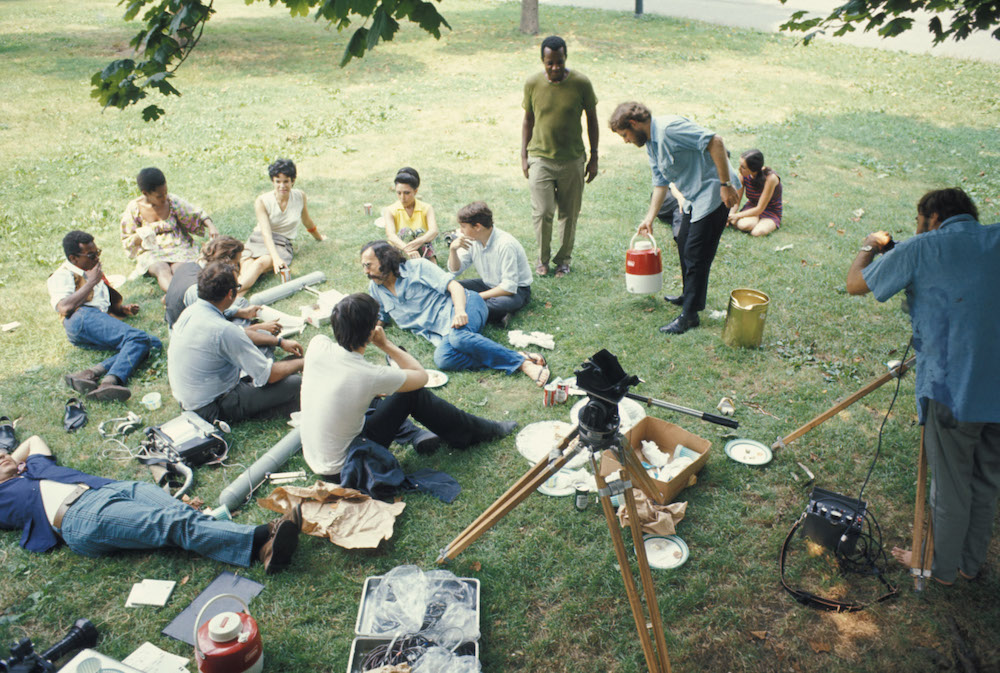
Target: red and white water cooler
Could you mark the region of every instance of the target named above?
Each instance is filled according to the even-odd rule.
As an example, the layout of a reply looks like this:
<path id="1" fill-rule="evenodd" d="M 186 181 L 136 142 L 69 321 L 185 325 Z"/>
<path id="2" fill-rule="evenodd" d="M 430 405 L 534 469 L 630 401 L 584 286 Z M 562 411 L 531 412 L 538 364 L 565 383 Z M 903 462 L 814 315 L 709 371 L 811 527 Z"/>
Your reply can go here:
<path id="1" fill-rule="evenodd" d="M 628 292 L 638 294 L 654 294 L 659 293 L 662 287 L 662 263 L 661 252 L 650 235 L 647 240 L 635 241 L 641 235 L 637 233 L 631 239 L 626 256 L 626 287 Z"/>
<path id="2" fill-rule="evenodd" d="M 263 667 L 263 652 L 261 639 L 257 623 L 251 616 L 247 605 L 238 595 L 222 594 L 211 599 L 201 608 L 195 622 L 195 660 L 200 673 L 260 673 Z M 199 627 L 203 615 L 210 604 L 221 598 L 230 598 L 238 601 L 243 605 L 244 611 L 238 613 L 229 611 L 220 613 Z"/>

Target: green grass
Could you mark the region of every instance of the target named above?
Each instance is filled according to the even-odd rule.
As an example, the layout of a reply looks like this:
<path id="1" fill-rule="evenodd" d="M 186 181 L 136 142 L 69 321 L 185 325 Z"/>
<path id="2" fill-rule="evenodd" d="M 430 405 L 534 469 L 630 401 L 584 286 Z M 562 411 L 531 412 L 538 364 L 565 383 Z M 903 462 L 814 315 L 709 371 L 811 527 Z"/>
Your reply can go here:
<path id="1" fill-rule="evenodd" d="M 172 191 L 207 208 L 222 231 L 242 238 L 251 231 L 253 198 L 268 187 L 265 165 L 279 155 L 294 158 L 326 245 L 300 241 L 296 270 L 322 269 L 341 292 L 364 289 L 356 250 L 377 234 L 362 214 L 362 203 L 391 203 L 391 178 L 400 165 L 415 165 L 426 183 L 421 192 L 448 228 L 459 206 L 484 198 L 502 225 L 534 251 L 528 194 L 518 163 L 522 81 L 538 69 L 537 39 L 517 33 L 518 3 L 452 1 L 442 7 L 454 30 L 435 42 L 411 27 L 343 71 L 337 67 L 346 36 L 274 10 L 226 0 L 176 81 L 184 97 L 165 100 L 165 120 L 145 125 L 136 111 L 101 113 L 89 97 L 89 75 L 126 51 L 131 32 L 114 2 L 8 2 L 0 18 L 0 136 L 6 178 L 0 182 L 0 307 L 23 327 L 0 335 L 0 413 L 20 419 L 18 434 L 46 436 L 64 464 L 116 478 L 148 478 L 135 462 L 118 461 L 96 434 L 99 421 L 141 409 L 137 398 L 154 389 L 170 399 L 163 356 L 137 375 L 129 404 L 90 405 L 91 425 L 73 436 L 62 432 L 63 373 L 90 365 L 98 356 L 70 346 L 46 300 L 45 278 L 61 260 L 59 240 L 70 227 L 94 233 L 110 273 L 128 273 L 115 231 L 140 167 L 156 164 L 166 172 Z M 906 347 L 910 327 L 897 302 L 847 297 L 843 277 L 864 234 L 884 227 L 900 239 L 912 234 L 915 202 L 926 189 L 960 184 L 978 201 L 984 223 L 1000 220 L 1000 69 L 992 65 L 818 44 L 803 49 L 788 38 L 685 21 L 543 6 L 541 31 L 561 33 L 570 44 L 569 63 L 594 81 L 602 125 L 620 100 L 641 99 L 657 114 L 680 113 L 718 132 L 734 154 L 758 146 L 785 182 L 786 220 L 779 233 L 759 241 L 728 230 L 713 269 L 708 308 L 724 311 L 730 289 L 754 286 L 772 297 L 761 350 L 734 350 L 721 343 L 723 320 L 703 315 L 703 328 L 670 340 L 655 331 L 675 314 L 657 298 L 629 296 L 624 290 L 623 251 L 649 200 L 646 156 L 602 127 L 601 173 L 585 194 L 572 275 L 564 280 L 542 279 L 513 327 L 554 333 L 553 374 L 566 375 L 603 346 L 646 381 L 637 392 L 710 412 L 723 394 L 736 400 L 739 435 L 771 443 L 866 384 Z M 893 570 L 901 596 L 860 613 L 835 616 L 800 607 L 779 588 L 776 552 L 807 498 L 795 462 L 804 461 L 827 489 L 856 493 L 874 452 L 878 427 L 894 391 L 888 385 L 795 442 L 765 468 L 746 468 L 725 458 L 726 431 L 685 416 L 652 412 L 712 441 L 712 454 L 696 486 L 685 491 L 689 512 L 677 531 L 692 549 L 686 566 L 654 575 L 675 671 L 929 671 L 954 664 L 954 633 L 961 634 L 984 670 L 1000 670 L 999 577 L 992 566 L 981 584 L 915 594 L 902 570 Z M 453 562 L 452 571 L 482 580 L 482 660 L 485 671 L 632 672 L 644 664 L 608 537 L 597 508 L 576 513 L 569 500 L 532 496 Z M 343 671 L 363 579 L 408 562 L 430 569 L 439 551 L 528 468 L 510 438 L 466 453 L 443 451 L 425 460 L 401 451 L 404 468 L 434 467 L 456 476 L 465 490 L 453 505 L 409 493 L 393 539 L 376 551 L 348 551 L 306 537 L 290 571 L 271 578 L 251 608 L 261 625 L 270 671 Z M 0 644 L 28 635 L 44 648 L 83 615 L 102 631 L 101 650 L 120 659 L 145 640 L 185 656 L 188 649 L 158 633 L 224 566 L 180 552 L 129 554 L 93 562 L 61 549 L 43 556 L 24 553 L 14 532 L 0 534 Z M 918 437 L 911 379 L 906 377 L 883 439 L 882 455 L 866 494 L 889 546 L 909 543 Z M 543 408 L 540 394 L 524 377 L 455 373 L 441 395 L 474 413 L 521 422 L 565 418 L 569 407 Z M 237 427 L 231 467 L 199 469 L 194 493 L 208 502 L 286 431 L 278 422 L 258 422 Z M 842 578 L 820 561 L 794 570 L 810 587 L 866 599 L 879 589 L 863 578 Z M 145 577 L 187 579 L 163 609 L 122 607 L 131 583 Z M 144 311 L 136 324 L 166 339 L 157 288 L 145 278 L 125 286 Z M 429 364 L 430 345 L 393 329 L 391 336 Z M 667 289 L 680 287 L 672 243 L 663 239 Z M 240 511 L 238 521 L 264 522 L 269 514 L 254 505 Z M 178 411 L 169 403 L 143 420 L 159 424 Z M 259 567 L 245 573 L 264 582 Z M 278 306 L 296 311 L 295 298 Z"/>

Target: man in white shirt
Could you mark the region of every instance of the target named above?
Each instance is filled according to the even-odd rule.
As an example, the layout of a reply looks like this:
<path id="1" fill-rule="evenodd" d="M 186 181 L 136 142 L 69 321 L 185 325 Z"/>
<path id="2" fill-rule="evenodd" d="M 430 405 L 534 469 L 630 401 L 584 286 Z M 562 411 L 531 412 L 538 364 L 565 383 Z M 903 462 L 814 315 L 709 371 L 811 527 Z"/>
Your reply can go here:
<path id="1" fill-rule="evenodd" d="M 515 422 L 494 422 L 463 412 L 424 388 L 428 380 L 427 372 L 414 357 L 388 340 L 382 327 L 377 325 L 380 311 L 378 302 L 367 294 L 357 293 L 343 298 L 332 311 L 331 323 L 336 343 L 324 334 L 311 339 L 306 353 L 302 387 L 301 433 L 304 457 L 311 470 L 329 481 L 338 482 L 344 460 L 351 448 L 367 441 L 388 447 L 403 422 L 410 415 L 454 448 L 463 449 L 478 443 L 506 436 L 518 426 Z M 371 364 L 363 358 L 369 343 L 383 351 L 399 368 Z M 382 395 L 387 396 L 372 406 L 372 399 Z"/>
<path id="2" fill-rule="evenodd" d="M 159 339 L 124 323 L 122 319 L 136 315 L 139 311 L 138 304 L 124 304 L 121 295 L 109 285 L 103 273 L 100 257 L 101 253 L 90 233 L 75 230 L 66 234 L 63 240 L 63 247 L 67 260 L 48 278 L 47 285 L 51 305 L 60 315 L 69 341 L 79 347 L 96 350 L 114 350 L 115 354 L 94 367 L 66 376 L 65 381 L 72 389 L 85 394 L 91 400 L 128 400 L 132 393 L 126 386 L 129 377 L 152 349 L 163 347 Z"/>
<path id="3" fill-rule="evenodd" d="M 510 317 L 530 300 L 531 288 L 533 278 L 524 247 L 510 234 L 493 226 L 493 214 L 485 202 L 477 201 L 460 209 L 457 216 L 461 234 L 453 240 L 449 251 L 448 270 L 458 276 L 472 264 L 481 278 L 458 281 L 462 286 L 479 294 L 485 300 L 489 313 L 489 320 L 506 327 Z"/>

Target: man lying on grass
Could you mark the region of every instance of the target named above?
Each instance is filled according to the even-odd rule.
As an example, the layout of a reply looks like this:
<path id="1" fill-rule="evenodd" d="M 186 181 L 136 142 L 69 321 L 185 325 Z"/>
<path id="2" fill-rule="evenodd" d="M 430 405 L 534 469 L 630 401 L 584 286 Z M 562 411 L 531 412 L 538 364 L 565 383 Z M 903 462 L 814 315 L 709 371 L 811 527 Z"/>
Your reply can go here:
<path id="1" fill-rule="evenodd" d="M 297 546 L 301 519 L 297 510 L 267 524 L 256 526 L 216 520 L 173 498 L 152 483 L 109 480 L 57 465 L 47 444 L 39 436 L 32 436 L 11 453 L 0 452 L 0 528 L 22 531 L 20 545 L 30 552 L 45 552 L 64 542 L 73 551 L 84 556 L 96 557 L 122 550 L 145 550 L 176 547 L 236 566 L 247 567 L 255 560 L 262 563 L 268 575 L 287 567 Z"/>

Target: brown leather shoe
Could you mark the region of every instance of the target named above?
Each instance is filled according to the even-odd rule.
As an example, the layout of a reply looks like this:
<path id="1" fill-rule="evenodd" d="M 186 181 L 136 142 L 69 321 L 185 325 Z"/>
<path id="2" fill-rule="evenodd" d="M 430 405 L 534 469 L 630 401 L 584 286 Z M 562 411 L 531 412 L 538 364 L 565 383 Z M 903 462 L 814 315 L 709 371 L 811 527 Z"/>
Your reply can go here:
<path id="1" fill-rule="evenodd" d="M 100 380 L 104 376 L 105 372 L 94 368 L 89 368 L 72 374 L 68 374 L 63 378 L 66 385 L 77 392 L 88 393 L 97 388 Z"/>
<path id="2" fill-rule="evenodd" d="M 279 525 L 284 521 L 291 521 L 295 526 L 298 531 L 301 531 L 303 522 L 301 508 L 301 502 L 280 517 L 272 520 L 266 524 L 268 528 L 268 533 L 269 537 L 274 535 Z"/>
<path id="3" fill-rule="evenodd" d="M 298 530 L 292 521 L 283 518 L 277 520 L 277 524 L 267 541 L 261 548 L 258 557 L 264 568 L 266 574 L 274 574 L 288 567 L 298 544 Z"/>
<path id="4" fill-rule="evenodd" d="M 111 383 L 102 383 L 86 395 L 87 400 L 106 401 L 127 401 L 131 396 L 131 392 L 127 387 Z"/>

